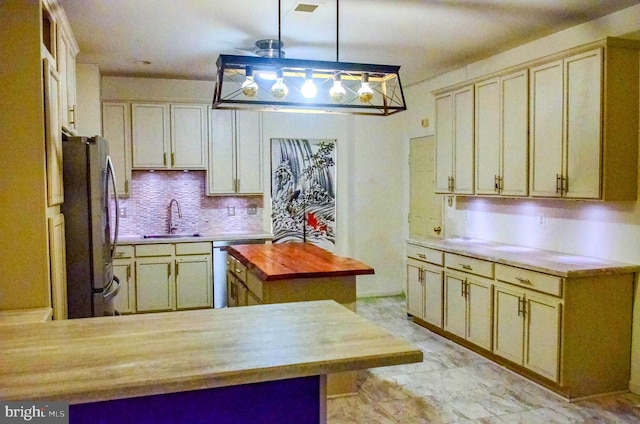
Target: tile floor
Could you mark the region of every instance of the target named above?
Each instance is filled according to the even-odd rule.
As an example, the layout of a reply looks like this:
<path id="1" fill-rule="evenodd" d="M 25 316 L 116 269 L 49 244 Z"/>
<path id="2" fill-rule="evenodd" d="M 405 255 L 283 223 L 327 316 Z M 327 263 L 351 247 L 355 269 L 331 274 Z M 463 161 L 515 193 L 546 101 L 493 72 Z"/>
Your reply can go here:
<path id="1" fill-rule="evenodd" d="M 630 393 L 612 396 L 605 396 L 592 400 L 570 403 L 529 381 L 484 358 L 417 325 L 407 319 L 403 296 L 359 299 L 357 303 L 358 313 L 397 335 L 414 343 L 424 351 L 424 361 L 420 363 L 378 368 L 359 372 L 358 383 L 360 390 L 357 396 L 330 399 L 328 403 L 328 422 L 332 424 L 353 423 L 379 424 L 462 423 L 640 423 L 640 395 Z"/>

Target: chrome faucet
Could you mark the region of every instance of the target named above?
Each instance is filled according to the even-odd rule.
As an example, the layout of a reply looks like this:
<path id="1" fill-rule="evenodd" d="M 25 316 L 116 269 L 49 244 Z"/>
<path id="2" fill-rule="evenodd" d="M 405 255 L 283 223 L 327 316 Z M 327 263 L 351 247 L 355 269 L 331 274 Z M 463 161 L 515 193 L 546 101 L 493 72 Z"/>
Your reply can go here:
<path id="1" fill-rule="evenodd" d="M 177 228 L 173 226 L 172 219 L 172 207 L 175 202 L 178 212 L 178 217 L 182 219 L 182 216 L 180 206 L 178 202 L 174 197 L 170 201 L 168 208 L 168 222 L 169 234 L 173 234 L 176 232 Z"/>

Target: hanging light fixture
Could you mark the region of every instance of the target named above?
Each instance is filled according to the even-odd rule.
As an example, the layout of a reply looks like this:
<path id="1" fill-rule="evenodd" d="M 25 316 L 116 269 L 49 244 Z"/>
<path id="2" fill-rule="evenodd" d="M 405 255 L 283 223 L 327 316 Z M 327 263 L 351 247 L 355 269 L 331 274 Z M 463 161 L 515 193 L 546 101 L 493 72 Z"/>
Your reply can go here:
<path id="1" fill-rule="evenodd" d="M 272 40 L 269 57 L 262 57 L 231 55 L 220 55 L 217 61 L 217 75 L 212 108 L 225 109 L 237 109 L 272 110 L 294 112 L 323 112 L 380 115 L 385 116 L 406 110 L 405 102 L 399 75 L 400 66 L 341 62 L 339 58 L 339 0 L 336 0 L 336 62 L 284 58 L 281 49 L 281 1 L 278 0 L 278 40 Z M 267 74 L 276 75 L 276 81 L 264 79 Z M 277 55 L 273 52 L 277 46 Z"/>

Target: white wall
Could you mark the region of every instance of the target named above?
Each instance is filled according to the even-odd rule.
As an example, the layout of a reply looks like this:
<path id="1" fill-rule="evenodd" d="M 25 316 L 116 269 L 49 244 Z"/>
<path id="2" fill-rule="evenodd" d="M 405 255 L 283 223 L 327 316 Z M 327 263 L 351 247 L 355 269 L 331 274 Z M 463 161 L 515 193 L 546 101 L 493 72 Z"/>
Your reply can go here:
<path id="1" fill-rule="evenodd" d="M 447 236 L 458 235 L 607 259 L 640 264 L 640 202 L 610 202 L 606 203 L 552 200 L 458 198 L 452 207 L 446 207 L 445 222 Z M 635 6 L 603 18 L 563 31 L 476 63 L 471 64 L 434 79 L 409 88 L 409 108 L 429 111 L 434 97 L 423 93 L 427 90 L 431 90 L 460 82 L 546 55 L 610 36 L 618 36 L 640 30 L 640 6 Z M 638 300 L 639 289 L 636 283 L 636 298 L 634 311 L 631 390 L 640 393 L 640 306 Z"/>

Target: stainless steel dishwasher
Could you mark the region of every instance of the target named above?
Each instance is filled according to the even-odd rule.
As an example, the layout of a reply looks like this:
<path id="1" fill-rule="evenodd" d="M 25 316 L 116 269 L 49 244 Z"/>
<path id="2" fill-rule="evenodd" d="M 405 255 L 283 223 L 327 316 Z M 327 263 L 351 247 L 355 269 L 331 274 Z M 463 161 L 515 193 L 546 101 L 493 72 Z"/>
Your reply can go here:
<path id="1" fill-rule="evenodd" d="M 246 240 L 222 241 L 213 241 L 213 269 L 214 273 L 213 284 L 213 292 L 214 308 L 222 308 L 227 306 L 227 295 L 226 272 L 227 266 L 226 262 L 227 256 L 227 252 L 223 248 L 230 245 L 249 244 L 263 244 L 268 240 L 262 239 L 250 239 Z"/>

